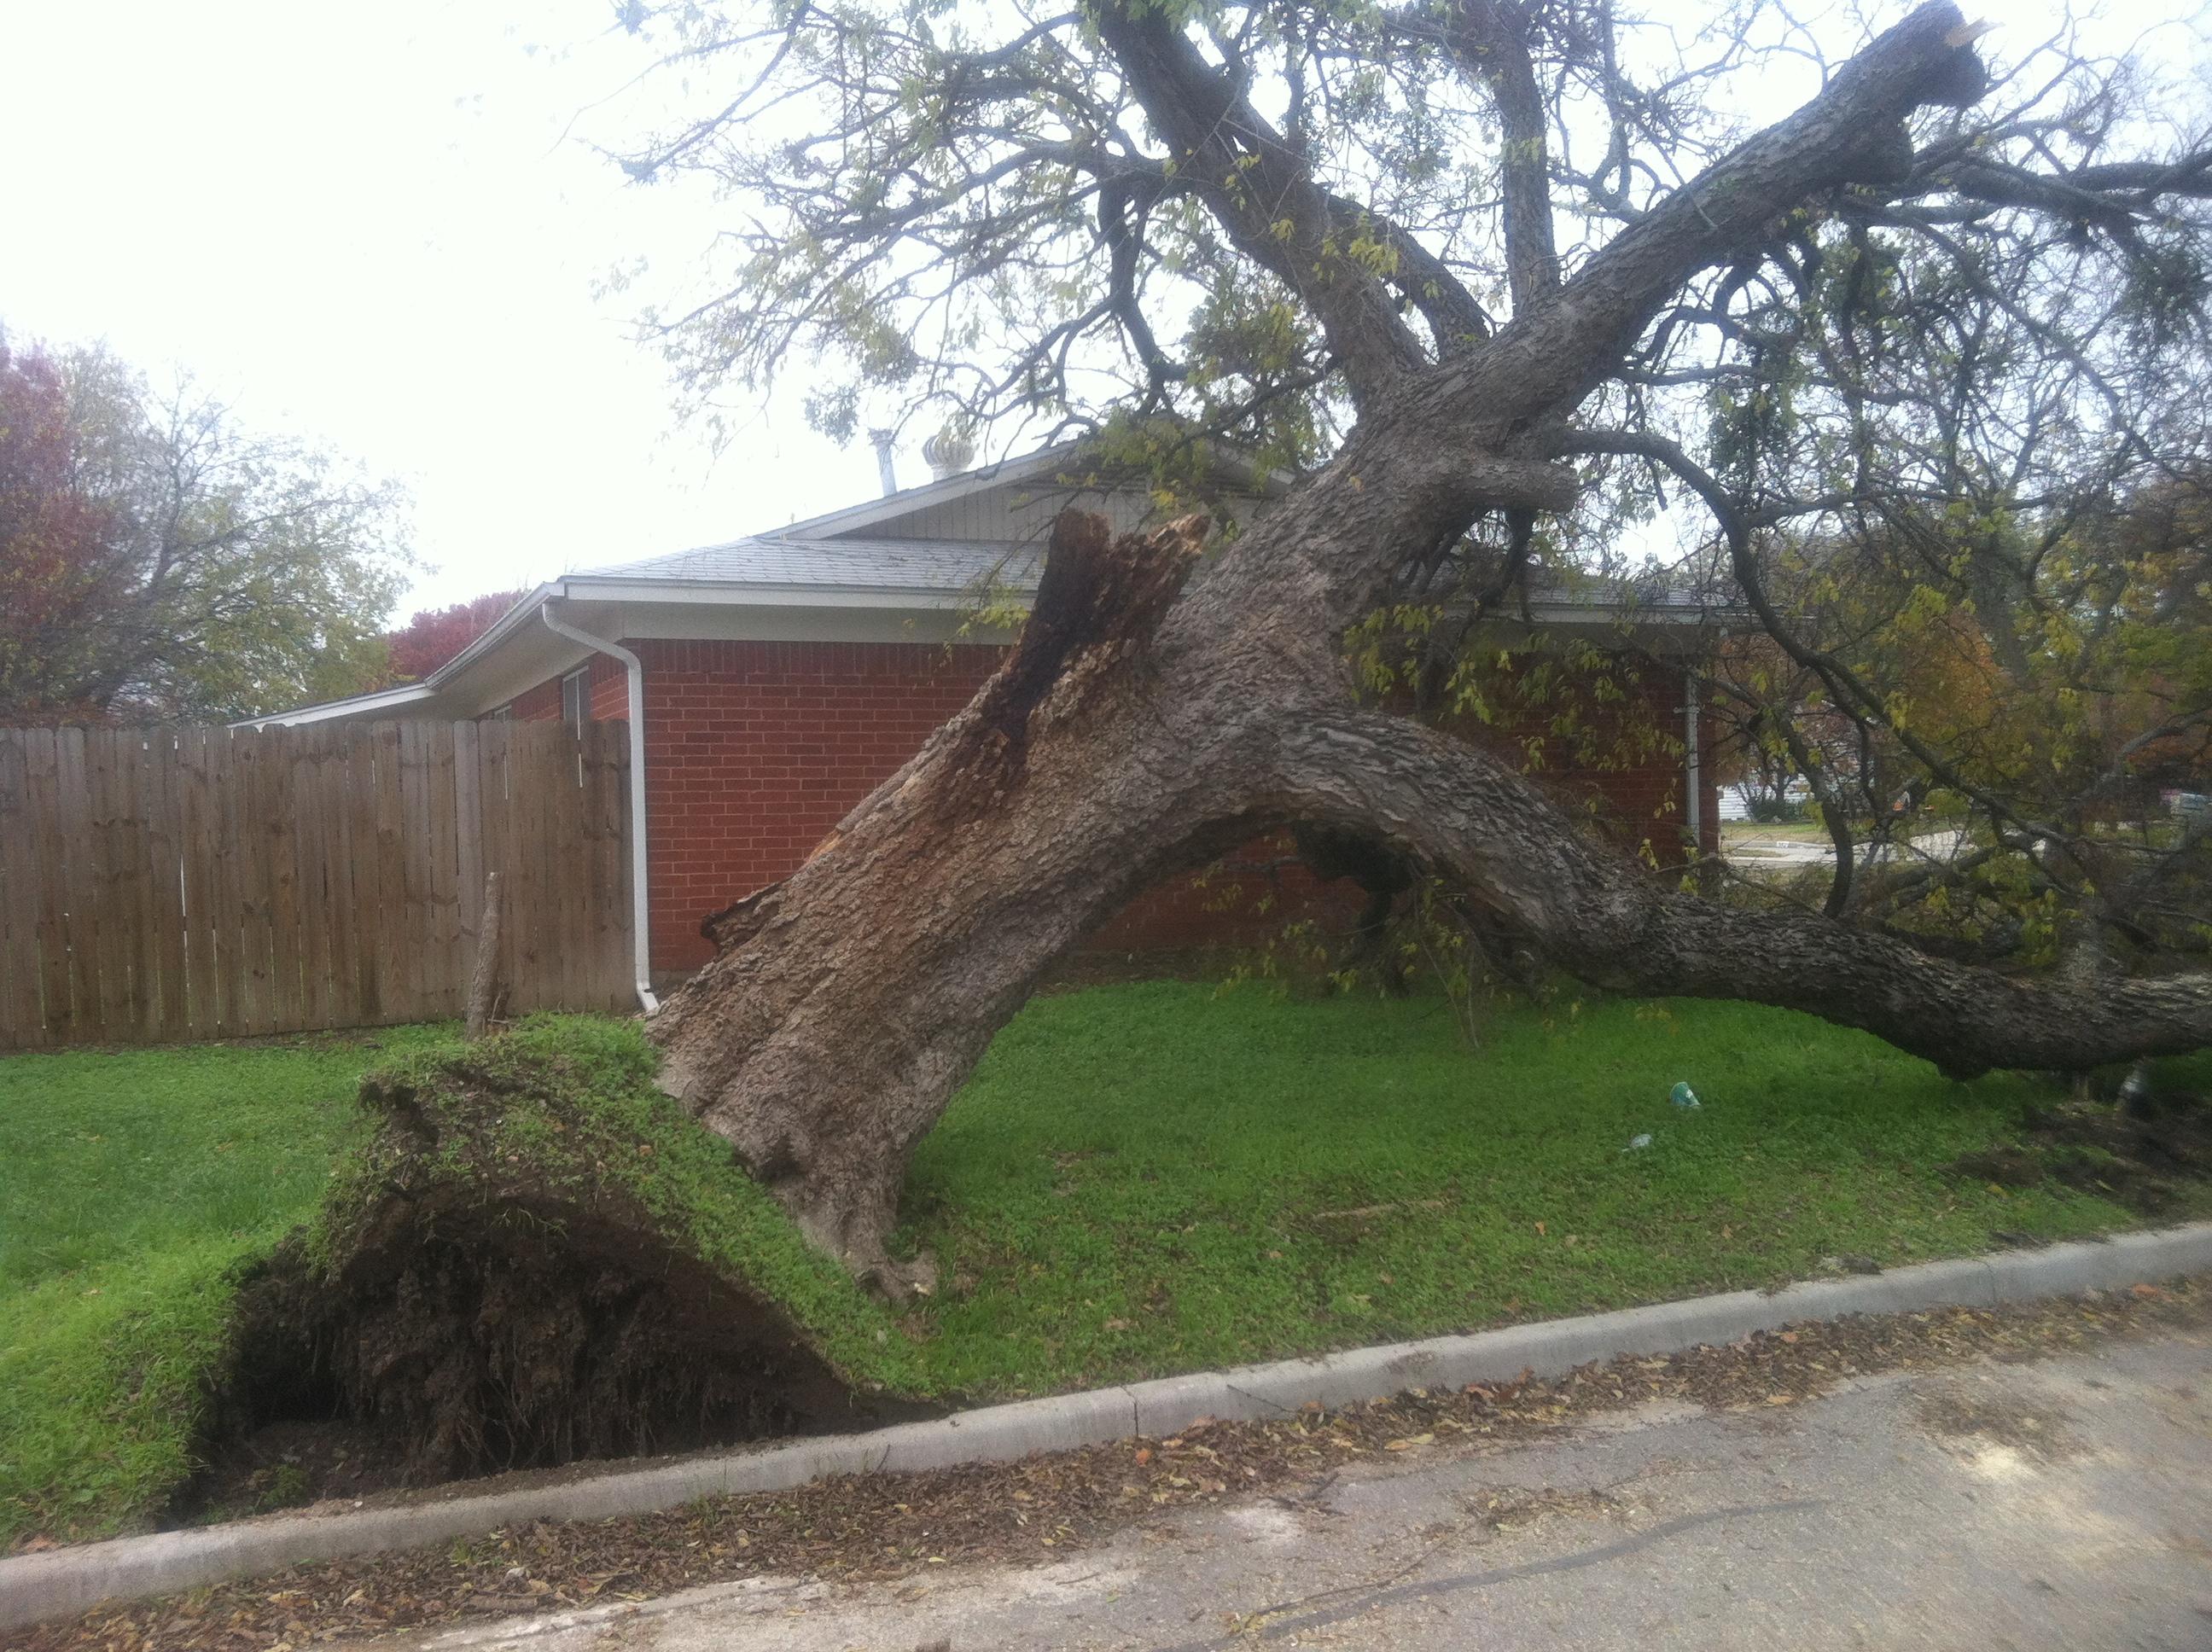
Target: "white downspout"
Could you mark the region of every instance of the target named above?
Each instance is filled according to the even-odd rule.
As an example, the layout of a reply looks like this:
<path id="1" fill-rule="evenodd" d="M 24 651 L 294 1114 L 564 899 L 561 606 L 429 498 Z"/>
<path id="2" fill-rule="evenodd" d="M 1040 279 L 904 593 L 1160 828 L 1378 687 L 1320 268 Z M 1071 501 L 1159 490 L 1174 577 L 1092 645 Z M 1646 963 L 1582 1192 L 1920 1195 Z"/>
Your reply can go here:
<path id="1" fill-rule="evenodd" d="M 1702 799 L 1698 683 L 1692 667 L 1685 665 L 1686 701 L 1685 750 L 1686 794 L 1686 818 L 1693 855 L 1702 853 L 1701 807 Z"/>
<path id="2" fill-rule="evenodd" d="M 551 598 L 539 610 L 546 626 L 555 633 L 623 663 L 627 672 L 630 780 L 630 830 L 633 890 L 634 982 L 639 1001 L 647 1017 L 657 1013 L 660 1005 L 651 988 L 644 696 L 641 662 L 633 652 L 574 628 L 555 617 Z"/>

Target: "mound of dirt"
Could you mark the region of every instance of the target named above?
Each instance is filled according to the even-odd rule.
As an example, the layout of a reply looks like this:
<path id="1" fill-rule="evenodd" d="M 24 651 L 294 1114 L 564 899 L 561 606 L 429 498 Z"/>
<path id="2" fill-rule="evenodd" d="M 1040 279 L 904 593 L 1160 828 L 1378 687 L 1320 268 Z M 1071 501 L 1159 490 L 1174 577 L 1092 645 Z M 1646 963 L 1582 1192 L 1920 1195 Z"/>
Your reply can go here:
<path id="1" fill-rule="evenodd" d="M 1954 1175 L 2010 1188 L 2031 1187 L 2047 1180 L 2113 1200 L 2145 1216 L 2169 1215 L 2184 1204 L 2188 1184 L 2212 1181 L 2212 1105 L 2189 1093 L 2166 1092 L 2133 1110 L 2096 1100 L 2073 1101 L 2033 1110 L 2025 1116 L 2021 1141 L 1962 1156 L 1944 1168 Z"/>
<path id="2" fill-rule="evenodd" d="M 542 1030 L 453 1050 L 365 1080 L 362 1097 L 374 1128 L 334 1175 L 323 1212 L 240 1285 L 229 1357 L 210 1411 L 204 1472 L 179 1499 L 179 1510 L 249 1509 L 521 1468 L 877 1424 L 922 1412 L 878 1382 L 855 1380 L 826 1353 L 822 1339 L 744 1272 L 732 1245 L 703 1239 L 731 1227 L 729 1212 L 692 1208 L 751 1188 L 727 1152 L 652 1090 L 635 1050 L 620 1041 L 574 1046 Z M 776 1218 L 745 1209 L 765 1231 Z"/>

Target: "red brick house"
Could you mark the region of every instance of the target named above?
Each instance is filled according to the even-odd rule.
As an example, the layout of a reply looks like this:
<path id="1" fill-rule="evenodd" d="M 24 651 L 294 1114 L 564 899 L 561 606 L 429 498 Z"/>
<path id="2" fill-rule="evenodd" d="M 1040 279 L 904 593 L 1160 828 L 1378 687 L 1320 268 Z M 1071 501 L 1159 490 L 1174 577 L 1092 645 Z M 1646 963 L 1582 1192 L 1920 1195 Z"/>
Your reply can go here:
<path id="1" fill-rule="evenodd" d="M 644 772 L 642 841 L 633 842 L 634 864 L 645 867 L 640 967 L 659 982 L 683 975 L 708 957 L 701 918 L 790 872 L 850 807 L 899 766 L 993 670 L 1006 635 L 977 624 L 985 605 L 1018 604 L 1034 590 L 1051 518 L 1072 501 L 1134 526 L 1150 507 L 1142 488 L 1071 484 L 1063 475 L 1073 450 L 1063 447 L 960 474 L 753 538 L 568 574 L 534 589 L 465 651 L 422 683 L 283 714 L 270 722 L 399 717 L 624 719 L 632 726 L 633 772 Z M 1533 598 L 1514 645 L 1536 653 L 1576 635 L 1612 649 L 1632 636 L 1638 659 L 1611 689 L 1612 716 L 1637 702 L 1671 738 L 1641 759 L 1582 766 L 1554 756 L 1542 771 L 1632 845 L 1647 841 L 1662 861 L 1678 860 L 1692 832 L 1710 853 L 1718 846 L 1716 789 L 1698 768 L 1700 715 L 1686 705 L 1685 659 L 1713 638 L 1698 609 L 1645 592 L 1634 607 L 1585 595 Z M 1344 922 L 1361 904 L 1356 890 L 1323 889 L 1279 843 L 1252 845 L 1218 875 L 1152 891 L 1106 927 L 1097 944 L 1123 951 L 1255 938 L 1291 909 Z M 1527 715 L 1504 717 L 1472 734 L 1526 751 L 1544 738 Z M 1247 469 L 1230 476 L 1248 506 L 1275 484 Z"/>

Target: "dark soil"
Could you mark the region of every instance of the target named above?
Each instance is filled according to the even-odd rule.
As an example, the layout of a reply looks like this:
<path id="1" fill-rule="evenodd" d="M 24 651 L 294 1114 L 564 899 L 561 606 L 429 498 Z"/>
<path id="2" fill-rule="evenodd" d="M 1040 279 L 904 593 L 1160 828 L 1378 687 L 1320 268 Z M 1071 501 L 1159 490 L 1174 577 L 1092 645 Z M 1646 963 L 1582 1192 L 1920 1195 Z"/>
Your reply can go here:
<path id="1" fill-rule="evenodd" d="M 651 1087 L 650 1055 L 634 1037 L 551 1023 L 395 1064 L 364 1078 L 360 1099 L 373 1128 L 336 1168 L 319 1215 L 240 1283 L 197 1457 L 206 1465 L 171 1504 L 179 1522 L 492 1474 L 874 1425 L 924 1412 L 846 1381 L 816 1338 L 743 1272 L 690 1236 L 713 1225 L 678 1157 L 696 1129 Z"/>
<path id="2" fill-rule="evenodd" d="M 2212 1180 L 2212 1103 L 2189 1093 L 2169 1092 L 2151 1096 L 2133 1110 L 2098 1100 L 2073 1101 L 2033 1110 L 2024 1118 L 2021 1141 L 1962 1156 L 1944 1168 L 1953 1175 L 2012 1189 L 2032 1187 L 2050 1180 L 2080 1191 L 2098 1193 L 2145 1216 L 2172 1214 L 2184 1205 L 2190 1184 Z"/>
<path id="3" fill-rule="evenodd" d="M 404 1200 L 365 1230 L 331 1280 L 312 1276 L 296 1244 L 286 1246 L 244 1289 L 202 1459 L 208 1465 L 175 1499 L 171 1517 L 184 1522 L 507 1471 L 869 1426 L 921 1413 L 916 1406 L 854 1394 L 769 1303 L 731 1284 L 605 1200 L 582 1211 L 555 1201 Z"/>
<path id="4" fill-rule="evenodd" d="M 1456 1441 L 1539 1439 L 1622 1406 L 1668 1399 L 1730 1412 L 1796 1404 L 1863 1375 L 2038 1357 L 2171 1327 L 2197 1335 L 2212 1327 L 2212 1295 L 2188 1283 L 2057 1300 L 2002 1312 L 1958 1309 L 1811 1323 L 1686 1354 L 1586 1366 L 1560 1379 L 1416 1394 L 1330 1414 L 1316 1408 L 1266 1423 L 1194 1424 L 1175 1436 L 927 1473 L 847 1477 L 617 1521 L 518 1525 L 451 1546 L 371 1559 L 302 1565 L 284 1573 L 0 1634 L 3 1652 L 185 1652 L 285 1645 L 614 1599 L 642 1599 L 700 1584 L 772 1574 L 858 1581 L 902 1579 L 947 1563 L 1057 1560 L 1134 1524 L 1191 1508 L 1262 1496 L 1297 1505 L 1322 1497 L 1345 1464 L 1449 1449 Z M 1932 1419 L 1980 1429 L 1996 1425 L 1986 1415 Z M 1504 1523 L 1531 1512 L 1511 1502 L 1491 1510 Z"/>
<path id="5" fill-rule="evenodd" d="M 2059 1408 L 2035 1404 L 2012 1394 L 1991 1395 L 1966 1383 L 1954 1383 L 1923 1393 L 1914 1407 L 1920 1423 L 1932 1433 L 1946 1439 L 1992 1442 L 2041 1460 L 2056 1461 L 2077 1455 L 2084 1449 L 2070 1428 L 2071 1416 Z"/>

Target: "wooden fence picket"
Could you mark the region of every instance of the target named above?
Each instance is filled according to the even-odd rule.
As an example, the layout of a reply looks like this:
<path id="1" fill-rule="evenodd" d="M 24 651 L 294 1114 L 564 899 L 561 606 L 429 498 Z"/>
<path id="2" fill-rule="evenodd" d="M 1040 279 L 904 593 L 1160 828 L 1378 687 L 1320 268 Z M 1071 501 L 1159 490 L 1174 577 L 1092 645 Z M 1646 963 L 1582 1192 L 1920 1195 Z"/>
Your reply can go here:
<path id="1" fill-rule="evenodd" d="M 147 822 L 147 848 L 149 859 L 149 933 L 143 944 L 149 968 L 159 985 L 160 1005 L 148 1023 L 149 1039 L 174 1042 L 190 1037 L 189 981 L 185 952 L 182 792 L 188 774 L 181 756 L 182 731 L 165 726 L 151 732 L 140 757 L 142 807 Z"/>
<path id="2" fill-rule="evenodd" d="M 40 934 L 40 870 L 36 860 L 35 824 L 29 793 L 29 753 L 21 743 L 0 743 L 0 1023 L 36 1030 L 26 1042 L 40 1045 L 46 1042 L 42 1005 L 43 986 Z"/>
<path id="3" fill-rule="evenodd" d="M 0 731 L 0 1049 L 242 1036 L 460 1016 L 476 964 L 485 875 L 500 872 L 504 916 L 498 962 L 507 1013 L 540 1008 L 621 1010 L 631 1004 L 626 731 L 621 724 L 491 723 Z"/>

